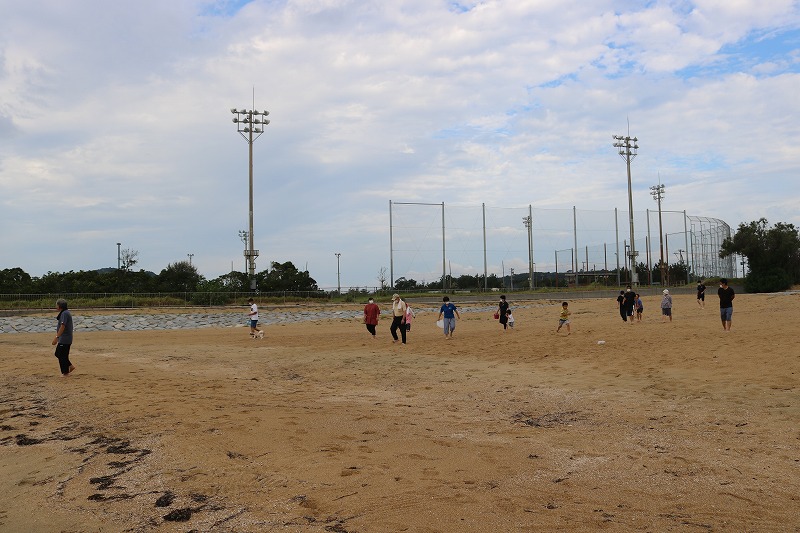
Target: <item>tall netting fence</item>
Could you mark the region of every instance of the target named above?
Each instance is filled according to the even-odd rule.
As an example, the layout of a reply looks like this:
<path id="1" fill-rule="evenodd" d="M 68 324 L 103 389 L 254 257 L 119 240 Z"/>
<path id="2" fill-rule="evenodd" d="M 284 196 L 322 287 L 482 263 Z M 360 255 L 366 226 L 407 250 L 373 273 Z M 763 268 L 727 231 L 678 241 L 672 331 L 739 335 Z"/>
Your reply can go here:
<path id="1" fill-rule="evenodd" d="M 515 207 L 449 205 L 441 203 L 418 203 L 390 202 L 390 276 L 392 284 L 399 280 L 412 280 L 424 284 L 465 275 L 482 277 L 494 275 L 508 280 L 526 272 L 529 281 L 534 283 L 546 273 L 556 274 L 577 283 L 597 281 L 613 284 L 626 283 L 630 278 L 632 252 L 637 272 L 644 268 L 649 274 L 639 274 L 639 283 L 652 283 L 650 273 L 662 259 L 666 265 L 686 263 L 686 278 L 675 282 L 687 282 L 692 278 L 731 275 L 730 268 L 734 261 L 718 259 L 721 243 L 731 230 L 724 222 L 714 219 L 687 216 L 683 211 L 660 211 L 646 209 L 634 213 L 633 222 L 635 239 L 631 248 L 631 222 L 628 211 L 536 208 L 531 205 Z"/>

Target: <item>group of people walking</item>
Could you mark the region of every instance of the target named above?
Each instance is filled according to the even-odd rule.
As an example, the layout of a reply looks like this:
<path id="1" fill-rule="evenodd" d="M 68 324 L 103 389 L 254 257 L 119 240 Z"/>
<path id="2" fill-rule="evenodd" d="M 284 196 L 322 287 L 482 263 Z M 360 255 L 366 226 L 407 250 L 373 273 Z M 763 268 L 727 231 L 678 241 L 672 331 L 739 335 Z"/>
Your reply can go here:
<path id="1" fill-rule="evenodd" d="M 636 321 L 641 322 L 644 308 L 640 295 L 632 290 L 631 285 L 627 285 L 626 290 L 621 291 L 616 300 L 619 308 L 619 314 L 623 321 L 632 324 L 634 320 L 634 309 Z M 730 331 L 733 311 L 733 301 L 735 297 L 735 290 L 729 286 L 727 278 L 721 278 L 718 293 L 720 304 L 720 313 L 722 326 L 725 331 Z M 661 306 L 662 314 L 662 322 L 672 321 L 672 313 L 673 301 L 669 289 L 663 289 L 662 294 Z M 697 303 L 700 308 L 704 310 L 706 286 L 701 278 L 697 285 Z"/>
<path id="2" fill-rule="evenodd" d="M 54 356 L 58 359 L 62 377 L 69 376 L 75 369 L 69 358 L 73 337 L 73 320 L 66 301 L 60 298 L 56 303 L 58 311 L 56 336 L 51 343 L 56 347 Z M 400 342 L 406 345 L 408 333 L 415 315 L 409 304 L 395 293 L 392 298 L 392 320 L 390 331 L 394 343 Z M 629 285 L 617 298 L 620 316 L 624 322 L 642 321 L 644 307 L 640 296 Z M 724 331 L 729 332 L 731 328 L 735 290 L 729 286 L 727 278 L 720 278 L 718 291 L 721 322 Z M 444 296 L 436 324 L 441 326 L 446 339 L 452 339 L 456 326 L 456 320 L 461 318 L 457 306 Z M 372 297 L 363 310 L 363 321 L 372 338 L 376 340 L 380 309 Z M 513 329 L 515 321 L 510 305 L 503 294 L 494 316 L 505 331 Z M 248 302 L 250 309 L 248 315 L 251 338 L 264 338 L 264 332 L 258 326 L 258 307 L 252 298 Z M 672 321 L 672 297 L 667 288 L 662 293 L 662 321 Z M 568 335 L 571 333 L 568 302 L 562 302 L 557 333 L 565 326 Z M 706 286 L 701 279 L 697 286 L 697 300 L 699 308 L 704 308 Z"/>
<path id="3" fill-rule="evenodd" d="M 411 325 L 415 315 L 411 306 L 396 293 L 392 296 L 392 320 L 390 331 L 394 344 L 399 341 L 403 344 L 407 344 L 407 334 L 411 329 Z M 441 321 L 445 337 L 451 340 L 456 324 L 456 318 L 460 319 L 460 315 L 456 306 L 449 301 L 449 297 L 444 296 L 437 323 Z M 363 321 L 373 340 L 377 338 L 377 327 L 380 315 L 380 309 L 371 296 L 363 310 Z"/>

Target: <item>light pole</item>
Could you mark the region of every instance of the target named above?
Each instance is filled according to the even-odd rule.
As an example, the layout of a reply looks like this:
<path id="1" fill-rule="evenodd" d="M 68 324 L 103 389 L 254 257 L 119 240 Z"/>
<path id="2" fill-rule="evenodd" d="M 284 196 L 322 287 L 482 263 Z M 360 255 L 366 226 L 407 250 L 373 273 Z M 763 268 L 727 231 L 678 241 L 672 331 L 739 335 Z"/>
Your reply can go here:
<path id="1" fill-rule="evenodd" d="M 340 272 L 340 259 L 341 253 L 335 253 L 335 254 L 337 258 L 337 294 L 341 294 Z"/>
<path id="2" fill-rule="evenodd" d="M 529 289 L 533 290 L 534 286 L 533 277 L 533 268 L 532 245 L 532 216 L 530 215 L 522 219 L 524 224 L 527 229 L 528 243 L 529 265 Z"/>
<path id="3" fill-rule="evenodd" d="M 248 232 L 245 230 L 240 230 L 238 233 L 240 239 L 244 245 L 245 269 L 245 273 L 247 271 L 249 263 L 248 260 Z"/>
<path id="4" fill-rule="evenodd" d="M 628 186 L 629 215 L 630 233 L 630 257 L 632 284 L 638 284 L 638 275 L 635 262 L 637 254 L 635 250 L 634 231 L 634 221 L 632 197 L 631 168 L 631 161 L 636 157 L 638 148 L 638 139 L 635 137 L 614 135 L 613 137 L 616 142 L 612 145 L 618 150 L 619 155 L 626 161 Z"/>
<path id="5" fill-rule="evenodd" d="M 121 243 L 118 242 L 117 244 L 118 252 L 118 270 L 122 269 L 121 268 L 121 251 L 120 249 Z"/>
<path id="6" fill-rule="evenodd" d="M 191 267 L 192 263 L 192 258 L 194 254 L 192 253 L 188 253 L 187 255 L 189 259 L 189 264 Z"/>
<path id="7" fill-rule="evenodd" d="M 244 253 L 248 266 L 248 273 L 250 280 L 250 289 L 255 291 L 255 273 L 256 265 L 255 260 L 259 254 L 258 250 L 254 250 L 253 235 L 253 142 L 264 132 L 263 128 L 271 122 L 266 118 L 269 114 L 267 110 L 261 111 L 231 108 L 231 112 L 234 116 L 232 120 L 237 126 L 237 130 L 248 144 L 249 152 L 249 218 L 248 245 Z"/>
<path id="8" fill-rule="evenodd" d="M 664 194 L 664 185 L 659 183 L 658 185 L 650 186 L 651 194 L 658 204 L 659 224 L 660 250 L 660 272 L 661 284 L 665 285 L 665 267 L 663 234 L 662 223 L 662 201 Z"/>

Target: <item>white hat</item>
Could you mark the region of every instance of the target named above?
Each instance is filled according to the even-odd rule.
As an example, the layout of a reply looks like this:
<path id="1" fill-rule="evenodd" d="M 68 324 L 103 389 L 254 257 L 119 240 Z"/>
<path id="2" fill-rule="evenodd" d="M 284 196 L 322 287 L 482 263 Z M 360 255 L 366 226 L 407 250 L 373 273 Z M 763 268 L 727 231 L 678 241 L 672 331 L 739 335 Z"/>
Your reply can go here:
<path id="1" fill-rule="evenodd" d="M 665 295 L 669 294 L 669 290 L 668 289 L 664 289 L 663 292 L 664 296 Z"/>

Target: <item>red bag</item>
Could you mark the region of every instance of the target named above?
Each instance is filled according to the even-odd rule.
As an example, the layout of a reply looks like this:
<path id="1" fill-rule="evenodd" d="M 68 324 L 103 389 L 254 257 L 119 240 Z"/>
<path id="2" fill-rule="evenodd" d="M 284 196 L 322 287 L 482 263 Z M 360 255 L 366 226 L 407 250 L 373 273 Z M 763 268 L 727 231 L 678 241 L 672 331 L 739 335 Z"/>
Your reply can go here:
<path id="1" fill-rule="evenodd" d="M 493 314 L 494 319 L 499 319 L 500 315 L 499 316 L 499 312 L 495 312 L 494 316 Z"/>

